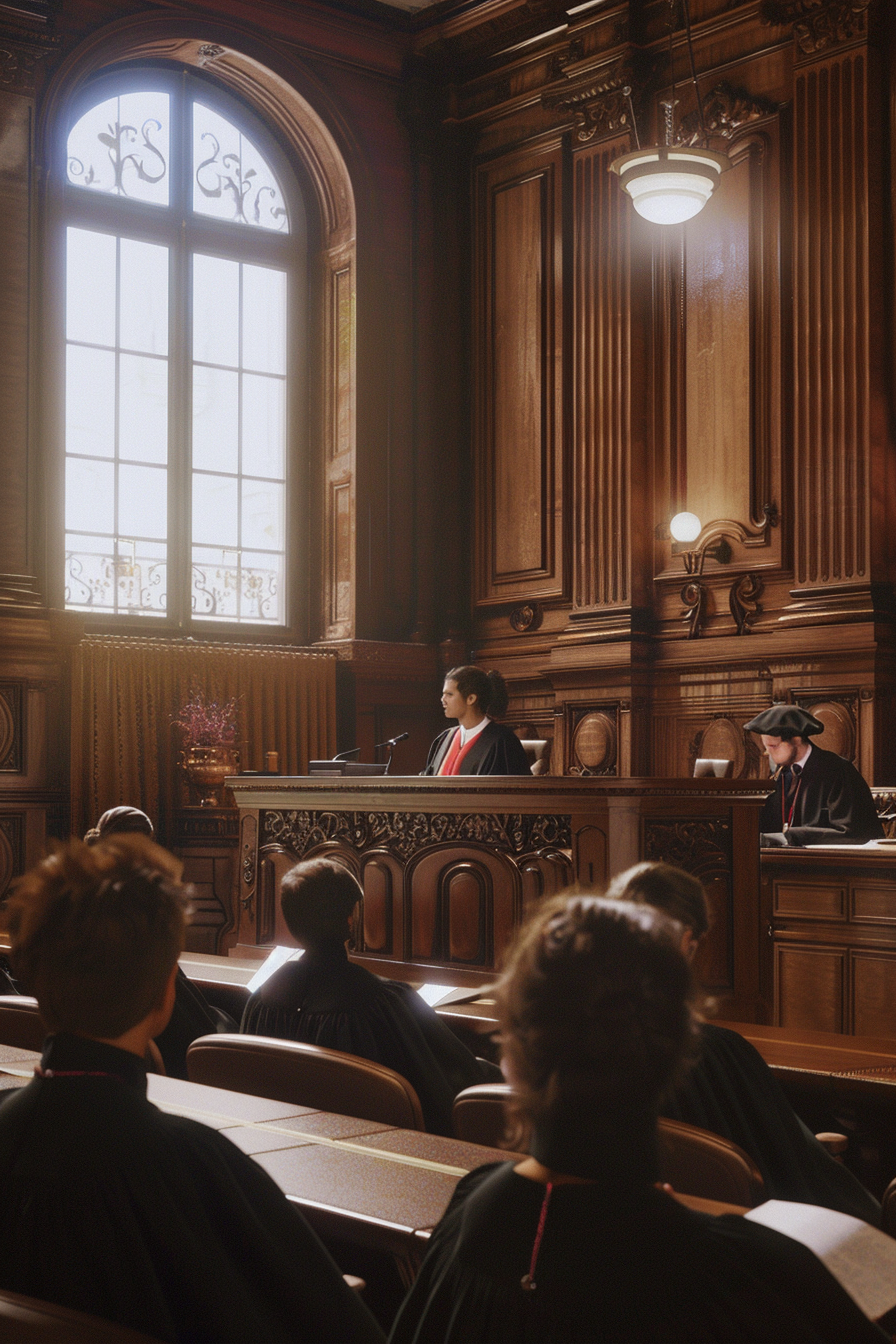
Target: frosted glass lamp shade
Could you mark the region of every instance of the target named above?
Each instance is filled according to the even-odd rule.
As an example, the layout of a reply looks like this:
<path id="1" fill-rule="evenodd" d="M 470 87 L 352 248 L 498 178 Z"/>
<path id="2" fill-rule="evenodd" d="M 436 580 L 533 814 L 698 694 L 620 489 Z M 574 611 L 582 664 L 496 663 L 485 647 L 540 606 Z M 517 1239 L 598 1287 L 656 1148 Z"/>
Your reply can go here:
<path id="1" fill-rule="evenodd" d="M 672 537 L 676 542 L 687 543 L 695 541 L 700 534 L 702 527 L 701 521 L 694 513 L 682 512 L 675 515 L 670 522 L 670 532 Z"/>
<path id="2" fill-rule="evenodd" d="M 624 189 L 632 199 L 635 210 L 650 222 L 666 225 L 683 223 L 700 212 L 712 194 L 723 172 L 731 166 L 728 156 L 708 150 L 661 146 L 634 151 L 615 160 L 610 166 L 610 171 L 617 173 Z"/>

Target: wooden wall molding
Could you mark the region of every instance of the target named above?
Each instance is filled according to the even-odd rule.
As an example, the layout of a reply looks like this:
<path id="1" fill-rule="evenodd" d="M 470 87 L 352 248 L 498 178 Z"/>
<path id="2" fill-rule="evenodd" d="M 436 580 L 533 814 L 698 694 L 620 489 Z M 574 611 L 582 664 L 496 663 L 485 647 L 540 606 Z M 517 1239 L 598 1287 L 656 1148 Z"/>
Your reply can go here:
<path id="1" fill-rule="evenodd" d="M 873 0 L 766 0 L 761 10 L 764 22 L 781 25 L 789 23 L 793 26 L 794 41 L 800 53 L 809 57 L 828 52 L 836 46 L 867 38 Z"/>
<path id="2" fill-rule="evenodd" d="M 872 359 L 870 322 L 871 240 L 868 213 L 869 151 L 867 51 L 851 48 L 828 60 L 795 70 L 793 182 L 794 235 L 799 241 L 794 260 L 794 564 L 797 589 L 822 588 L 870 580 L 870 368 Z M 794 610 L 785 618 L 798 621 L 800 613 Z"/>
<path id="3" fill-rule="evenodd" d="M 710 136 L 730 141 L 744 126 L 776 114 L 779 109 L 768 99 L 754 96 L 744 89 L 734 87 L 726 81 L 722 81 L 703 97 L 703 121 Z M 682 118 L 674 143 L 692 146 L 704 143 L 700 114 L 695 111 Z"/>
<path id="4" fill-rule="evenodd" d="M 562 188 L 565 152 L 562 141 L 553 136 L 496 162 L 479 165 L 476 177 L 476 215 L 474 239 L 475 375 L 475 602 L 484 607 L 522 599 L 561 598 L 567 588 L 563 520 L 563 249 Z"/>
<path id="5" fill-rule="evenodd" d="M 643 70 L 629 55 L 578 87 L 543 93 L 541 98 L 542 106 L 547 110 L 565 114 L 574 119 L 576 127 L 575 138 L 578 143 L 586 143 L 609 136 L 632 135 L 635 131 L 632 111 L 633 103 L 642 103 L 645 90 Z"/>

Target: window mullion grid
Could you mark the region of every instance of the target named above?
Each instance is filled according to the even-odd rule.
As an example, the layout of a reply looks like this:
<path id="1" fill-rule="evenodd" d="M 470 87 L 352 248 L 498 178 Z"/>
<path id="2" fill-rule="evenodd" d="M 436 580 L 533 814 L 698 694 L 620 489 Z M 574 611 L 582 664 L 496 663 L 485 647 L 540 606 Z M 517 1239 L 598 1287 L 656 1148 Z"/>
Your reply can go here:
<path id="1" fill-rule="evenodd" d="M 119 614 L 120 534 L 119 518 L 120 510 L 120 429 L 121 407 L 120 377 L 121 343 L 121 238 L 117 236 L 115 252 L 116 260 L 115 288 L 114 371 L 114 433 L 113 446 L 114 456 L 113 479 L 113 530 L 112 547 L 113 613 Z"/>

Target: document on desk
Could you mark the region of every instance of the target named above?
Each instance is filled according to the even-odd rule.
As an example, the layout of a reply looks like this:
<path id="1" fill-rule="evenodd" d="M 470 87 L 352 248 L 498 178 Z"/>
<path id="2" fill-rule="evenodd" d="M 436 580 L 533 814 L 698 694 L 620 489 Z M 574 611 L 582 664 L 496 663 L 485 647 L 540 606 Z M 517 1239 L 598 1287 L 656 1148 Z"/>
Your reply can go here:
<path id="1" fill-rule="evenodd" d="M 749 1220 L 769 1227 L 803 1244 L 817 1256 L 866 1315 L 874 1321 L 896 1306 L 896 1241 L 868 1224 L 849 1215 L 812 1205 L 778 1200 L 770 1200 L 744 1215 Z"/>

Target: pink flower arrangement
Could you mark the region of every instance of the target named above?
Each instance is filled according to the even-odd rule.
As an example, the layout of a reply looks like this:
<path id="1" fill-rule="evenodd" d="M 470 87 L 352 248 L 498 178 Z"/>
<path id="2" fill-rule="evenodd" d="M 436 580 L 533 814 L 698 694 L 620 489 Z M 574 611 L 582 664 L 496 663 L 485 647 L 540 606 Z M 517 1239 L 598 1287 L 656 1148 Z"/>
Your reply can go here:
<path id="1" fill-rule="evenodd" d="M 207 700 L 201 691 L 195 690 L 174 721 L 180 732 L 185 747 L 213 746 L 234 743 L 237 739 L 237 702 L 234 698 L 222 703 Z"/>

